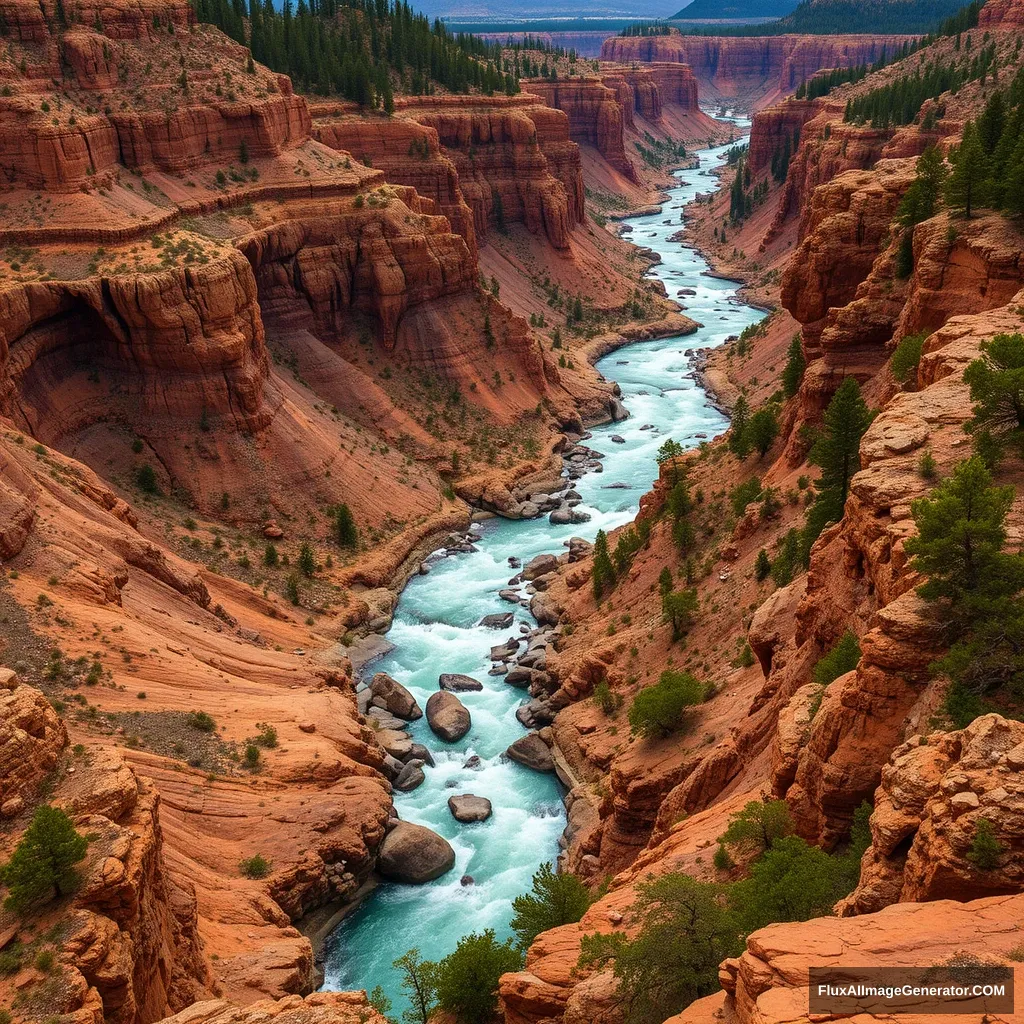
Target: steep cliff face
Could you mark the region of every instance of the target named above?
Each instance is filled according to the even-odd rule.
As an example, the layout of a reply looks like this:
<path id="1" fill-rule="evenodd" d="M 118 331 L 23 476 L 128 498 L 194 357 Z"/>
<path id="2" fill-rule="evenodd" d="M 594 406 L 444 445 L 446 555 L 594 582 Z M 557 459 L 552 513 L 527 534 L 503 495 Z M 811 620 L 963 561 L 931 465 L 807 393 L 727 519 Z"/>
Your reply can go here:
<path id="1" fill-rule="evenodd" d="M 8 671 L 0 698 L 0 732 L 3 736 L 3 756 L 11 755 L 17 743 L 17 794 L 8 787 L 2 813 L 8 822 L 5 855 L 10 853 L 33 813 L 44 776 L 52 780 L 52 803 L 67 812 L 81 833 L 90 835 L 88 855 L 79 868 L 81 883 L 66 910 L 66 926 L 57 942 L 57 954 L 68 972 L 57 1004 L 49 1004 L 49 1012 L 84 1013 L 112 1024 L 147 1024 L 208 994 L 208 978 L 198 935 L 194 892 L 170 882 L 164 860 L 158 797 L 152 785 L 136 776 L 117 752 L 97 748 L 72 758 L 65 727 L 44 697 Z M 43 995 L 30 968 L 0 983 L 0 989 L 17 992 L 30 1004 Z M 29 940 L 30 920 L 17 926 Z"/>
<path id="2" fill-rule="evenodd" d="M 665 36 L 608 38 L 602 45 L 602 59 L 624 64 L 664 62 L 688 64 L 700 85 L 705 100 L 733 100 L 760 105 L 791 92 L 821 69 L 854 66 L 877 61 L 884 50 L 903 44 L 903 37 L 861 35 L 730 37 L 685 36 L 673 33 Z"/>
<path id="3" fill-rule="evenodd" d="M 623 139 L 623 113 L 617 92 L 596 79 L 584 79 L 565 82 L 551 82 L 540 78 L 524 83 L 524 88 L 541 97 L 547 105 L 565 112 L 568 117 L 570 138 L 575 142 L 593 145 L 609 164 L 632 180 L 636 175 L 635 168 L 626 156 Z"/>
<path id="4" fill-rule="evenodd" d="M 532 233 L 543 232 L 556 249 L 566 249 L 571 228 L 583 221 L 583 182 L 578 149 L 571 139 L 571 124 L 563 112 L 547 109 L 533 97 L 512 98 L 493 109 L 474 107 L 458 97 L 450 102 L 409 106 L 409 115 L 436 132 L 440 143 L 458 168 L 460 184 L 473 211 L 474 220 L 480 234 L 509 222 L 523 222 Z"/>

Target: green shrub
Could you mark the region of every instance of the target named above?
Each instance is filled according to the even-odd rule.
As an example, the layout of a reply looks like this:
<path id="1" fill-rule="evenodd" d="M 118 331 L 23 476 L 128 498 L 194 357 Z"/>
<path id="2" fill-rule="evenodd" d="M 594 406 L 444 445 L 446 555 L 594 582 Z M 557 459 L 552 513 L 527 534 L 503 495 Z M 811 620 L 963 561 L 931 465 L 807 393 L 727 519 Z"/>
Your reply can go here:
<path id="1" fill-rule="evenodd" d="M 771 572 L 772 566 L 771 561 L 766 550 L 763 548 L 759 550 L 755 563 L 754 571 L 756 580 L 760 582 L 767 578 Z"/>
<path id="2" fill-rule="evenodd" d="M 204 711 L 199 711 L 195 712 L 191 712 L 188 717 L 188 724 L 193 728 L 201 732 L 209 734 L 215 732 L 216 728 L 216 723 L 212 716 Z"/>
<path id="3" fill-rule="evenodd" d="M 994 827 L 988 819 L 980 818 L 976 822 L 974 835 L 970 851 L 966 855 L 968 860 L 979 870 L 987 871 L 998 867 L 1004 848 L 997 838 Z"/>
<path id="4" fill-rule="evenodd" d="M 254 742 L 260 746 L 268 749 L 272 749 L 278 747 L 278 734 L 276 728 L 271 724 L 259 722 L 256 727 L 260 730 Z"/>
<path id="5" fill-rule="evenodd" d="M 45 949 L 38 952 L 34 962 L 37 969 L 46 974 L 53 970 L 56 958 L 53 950 L 49 949 Z"/>
<path id="6" fill-rule="evenodd" d="M 930 449 L 926 449 L 921 455 L 918 462 L 918 472 L 921 477 L 926 480 L 934 480 L 937 475 L 937 468 L 936 461 Z"/>
<path id="7" fill-rule="evenodd" d="M 239 869 L 243 876 L 250 879 L 264 879 L 270 872 L 273 864 L 259 853 L 247 858 L 239 862 Z"/>
<path id="8" fill-rule="evenodd" d="M 646 737 L 653 736 L 668 736 L 683 725 L 683 714 L 686 709 L 701 704 L 706 698 L 707 686 L 689 673 L 667 670 L 662 673 L 657 684 L 642 689 L 636 696 L 629 710 L 628 719 L 632 733 Z"/>
<path id="9" fill-rule="evenodd" d="M 245 748 L 244 753 L 244 760 L 246 767 L 252 771 L 256 771 L 262 766 L 262 756 L 259 747 L 254 743 L 248 743 Z"/>
<path id="10" fill-rule="evenodd" d="M 840 676 L 855 669 L 860 659 L 861 653 L 858 638 L 851 630 L 847 630 L 834 647 L 815 664 L 813 671 L 814 681 L 826 686 Z"/>
<path id="11" fill-rule="evenodd" d="M 595 688 L 592 697 L 593 703 L 602 710 L 605 715 L 613 715 L 621 704 L 621 698 L 612 692 L 606 681 L 601 681 Z"/>
<path id="12" fill-rule="evenodd" d="M 747 505 L 756 500 L 762 494 L 762 487 L 759 478 L 754 476 L 733 488 L 730 492 L 729 498 L 734 514 L 738 517 L 743 515 Z"/>
<path id="13" fill-rule="evenodd" d="M 353 515 L 347 504 L 341 504 L 335 512 L 335 538 L 340 547 L 352 549 L 358 547 L 358 532 Z"/>
<path id="14" fill-rule="evenodd" d="M 145 493 L 155 495 L 159 494 L 160 490 L 156 474 L 153 468 L 150 464 L 146 463 L 137 470 L 136 477 L 136 483 L 139 489 Z"/>
<path id="15" fill-rule="evenodd" d="M 734 862 L 724 844 L 720 842 L 713 856 L 713 866 L 720 871 L 725 871 L 729 870 L 734 866 Z"/>
<path id="16" fill-rule="evenodd" d="M 922 353 L 923 344 L 927 336 L 927 332 L 922 332 L 906 336 L 899 342 L 890 359 L 890 368 L 893 375 L 899 382 L 904 383 L 908 382 L 912 376 L 916 376 L 917 369 Z"/>

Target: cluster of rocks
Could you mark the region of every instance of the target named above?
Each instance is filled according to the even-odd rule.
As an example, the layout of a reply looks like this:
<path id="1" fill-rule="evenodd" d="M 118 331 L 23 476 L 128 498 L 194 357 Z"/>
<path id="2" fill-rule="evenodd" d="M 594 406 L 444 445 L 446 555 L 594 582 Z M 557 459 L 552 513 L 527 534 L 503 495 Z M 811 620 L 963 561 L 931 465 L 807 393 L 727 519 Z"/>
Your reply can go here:
<path id="1" fill-rule="evenodd" d="M 558 477 L 551 480 L 535 483 L 528 489 L 517 488 L 513 493 L 513 498 L 517 502 L 516 513 L 519 518 L 532 519 L 547 515 L 551 524 L 556 525 L 567 523 L 580 523 L 589 520 L 590 515 L 575 509 L 582 501 L 581 495 L 572 488 L 570 478 Z"/>
<path id="2" fill-rule="evenodd" d="M 451 532 L 445 539 L 439 551 L 421 563 L 418 571 L 420 575 L 429 575 L 431 562 L 439 557 L 448 557 L 460 554 L 475 553 L 478 549 L 476 545 L 483 526 L 474 521 L 466 532 Z"/>
<path id="3" fill-rule="evenodd" d="M 373 676 L 369 684 L 357 689 L 357 702 L 360 712 L 367 717 L 376 730 L 377 739 L 385 751 L 384 773 L 395 789 L 405 792 L 415 789 L 425 780 L 422 766 L 435 764 L 427 747 L 413 741 L 404 726 L 423 717 L 423 712 L 409 690 L 386 673 L 380 672 Z"/>

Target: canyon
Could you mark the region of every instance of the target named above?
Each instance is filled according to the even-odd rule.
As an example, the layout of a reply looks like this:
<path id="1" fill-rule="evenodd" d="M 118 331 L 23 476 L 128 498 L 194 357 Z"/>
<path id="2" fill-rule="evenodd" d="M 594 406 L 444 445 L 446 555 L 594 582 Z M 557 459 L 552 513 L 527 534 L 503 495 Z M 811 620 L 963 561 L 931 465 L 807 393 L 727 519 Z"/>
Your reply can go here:
<path id="1" fill-rule="evenodd" d="M 518 94 L 397 94 L 387 115 L 335 97 L 305 96 L 183 3 L 129 0 L 57 8 L 0 0 L 0 487 L 0 853 L 6 862 L 41 802 L 62 808 L 89 839 L 77 890 L 26 921 L 7 908 L 0 919 L 0 1003 L 23 1021 L 387 1024 L 359 972 L 336 972 L 347 991 L 321 991 L 323 942 L 348 912 L 374 914 L 381 846 L 411 802 L 399 794 L 416 751 L 371 709 L 366 684 L 382 664 L 428 696 L 439 672 L 480 672 L 476 618 L 458 603 L 467 585 L 504 613 L 498 587 L 532 557 L 560 551 L 526 590 L 546 648 L 524 694 L 506 686 L 499 707 L 472 703 L 487 771 L 520 778 L 479 723 L 525 715 L 557 770 L 495 809 L 522 812 L 525 879 L 546 849 L 594 895 L 581 919 L 541 932 L 499 986 L 499 1016 L 509 1024 L 623 1024 L 613 966 L 577 966 L 588 937 L 638 929 L 637 895 L 649 880 L 680 872 L 724 886 L 750 866 L 716 867 L 711 854 L 731 818 L 752 799 L 784 801 L 795 835 L 826 851 L 843 851 L 863 801 L 873 805 L 857 882 L 829 916 L 759 928 L 719 969 L 720 990 L 691 1002 L 671 1023 L 802 1019 L 808 968 L 844 962 L 906 966 L 971 954 L 1002 965 L 1020 960 L 1023 727 L 995 712 L 955 729 L 941 716 L 946 681 L 930 672 L 944 635 L 904 545 L 915 531 L 911 504 L 935 486 L 919 469 L 927 452 L 940 479 L 967 455 L 971 399 L 962 372 L 994 334 L 1019 332 L 1024 298 L 1024 243 L 1017 220 L 987 210 L 966 220 L 942 209 L 912 228 L 912 270 L 900 277 L 894 220 L 927 146 L 949 154 L 991 93 L 985 78 L 944 97 L 940 116 L 888 129 L 844 120 L 846 101 L 898 76 L 916 56 L 813 100 L 785 98 L 820 70 L 878 61 L 895 36 L 610 38 L 596 70 L 523 80 Z M 854 377 L 873 411 L 842 515 L 811 548 L 808 568 L 777 584 L 755 566 L 802 524 L 811 436 L 844 378 Z M 574 485 L 613 545 L 633 528 L 644 533 L 611 593 L 594 597 L 594 556 L 575 522 L 533 518 L 591 428 L 612 454 Z M 756 407 L 773 399 L 794 332 L 807 365 L 763 459 L 738 457 L 717 434 L 740 393 Z M 670 665 L 710 684 L 690 728 L 665 738 L 627 736 L 633 700 Z M 738 223 L 728 220 L 733 124 L 709 117 L 700 102 L 755 110 L 743 162 L 766 196 Z M 1020 3 L 990 0 L 978 15 L 1008 82 L 1019 66 Z M 667 508 L 682 467 L 698 500 L 692 566 L 680 557 Z M 681 644 L 662 614 L 664 568 L 694 587 L 701 611 Z M 856 667 L 822 686 L 813 669 L 848 631 L 860 643 Z M 771 515 L 756 503 L 730 515 L 730 490 L 754 474 L 782 498 Z M 504 928 L 508 900 L 489 901 L 483 874 L 476 892 L 436 912 L 460 919 L 473 898 Z M 998 871 L 979 871 L 970 845 L 984 819 L 1001 849 Z M 889 360 L 901 339 L 925 335 L 913 377 L 898 381 Z M 442 747 L 435 777 L 481 767 Z M 1017 539 L 1024 511 L 1011 467 L 1010 537 Z M 954 61 L 961 41 L 938 37 L 929 57 Z M 679 402 L 660 437 L 652 403 Z M 446 629 L 444 656 L 413 642 Z M 717 143 L 715 177 L 692 154 Z M 672 429 L 686 454 L 657 452 Z M 690 358 L 695 330 L 709 349 Z"/>
<path id="2" fill-rule="evenodd" d="M 887 53 L 892 54 L 908 37 L 886 35 L 760 36 L 723 36 L 683 35 L 674 31 L 666 35 L 611 37 L 603 41 L 600 58 L 624 64 L 650 64 L 671 63 L 688 65 L 697 81 L 704 101 L 747 109 L 764 106 L 793 93 L 802 84 L 824 69 L 853 67 L 875 63 Z"/>

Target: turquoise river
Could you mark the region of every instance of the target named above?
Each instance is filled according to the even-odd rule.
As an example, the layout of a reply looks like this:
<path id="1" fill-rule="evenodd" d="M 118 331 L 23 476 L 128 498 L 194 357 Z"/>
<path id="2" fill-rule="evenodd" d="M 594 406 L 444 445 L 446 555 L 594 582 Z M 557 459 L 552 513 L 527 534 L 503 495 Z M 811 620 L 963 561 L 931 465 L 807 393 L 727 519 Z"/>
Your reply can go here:
<path id="1" fill-rule="evenodd" d="M 631 414 L 627 421 L 595 428 L 586 444 L 604 453 L 604 472 L 587 474 L 575 483 L 591 520 L 583 525 L 551 526 L 546 517 L 529 521 L 490 520 L 482 524 L 476 552 L 434 560 L 428 575 L 414 577 L 402 593 L 388 638 L 395 648 L 366 671 L 386 671 L 410 689 L 422 707 L 437 688 L 440 672 L 467 673 L 483 682 L 483 691 L 458 694 L 472 714 L 472 729 L 461 742 L 446 745 L 431 733 L 424 717 L 409 728 L 414 739 L 431 749 L 437 766 L 425 768 L 426 781 L 413 792 L 394 796 L 400 818 L 428 826 L 448 839 L 458 855 L 453 870 L 423 887 L 383 883 L 329 937 L 324 952 L 325 990 L 384 987 L 397 1020 L 407 1005 L 391 962 L 413 946 L 434 961 L 452 951 L 461 935 L 493 927 L 500 939 L 508 935 L 512 898 L 528 889 L 540 863 L 556 860 L 565 819 L 558 780 L 503 759 L 502 752 L 524 732 L 514 713 L 528 695 L 488 674 L 490 646 L 516 630 L 497 632 L 476 625 L 483 615 L 510 609 L 496 594 L 512 574 L 509 555 L 526 561 L 542 552 L 559 553 L 570 536 L 592 537 L 631 520 L 657 472 L 655 453 L 669 436 L 688 447 L 725 430 L 728 421 L 709 402 L 688 366 L 691 349 L 716 346 L 765 314 L 737 299 L 735 283 L 709 276 L 707 263 L 692 247 L 668 239 L 679 230 L 684 205 L 717 185 L 711 171 L 723 163 L 728 146 L 700 151 L 700 168 L 675 171 L 678 184 L 669 191 L 661 213 L 629 219 L 632 240 L 659 253 L 662 262 L 650 270 L 674 298 L 682 288 L 695 292 L 680 299 L 688 315 L 704 325 L 694 334 L 629 344 L 599 361 L 598 370 L 621 385 L 622 399 Z M 483 824 L 459 825 L 448 811 L 447 798 L 454 793 L 472 793 L 492 800 L 493 816 Z M 470 753 L 480 756 L 483 768 L 462 767 Z M 476 884 L 463 887 L 459 878 L 470 873 Z M 608 442 L 612 434 L 622 435 L 625 444 Z M 524 608 L 518 620 L 534 624 Z M 745 130 L 748 122 L 736 120 L 737 131 Z"/>

